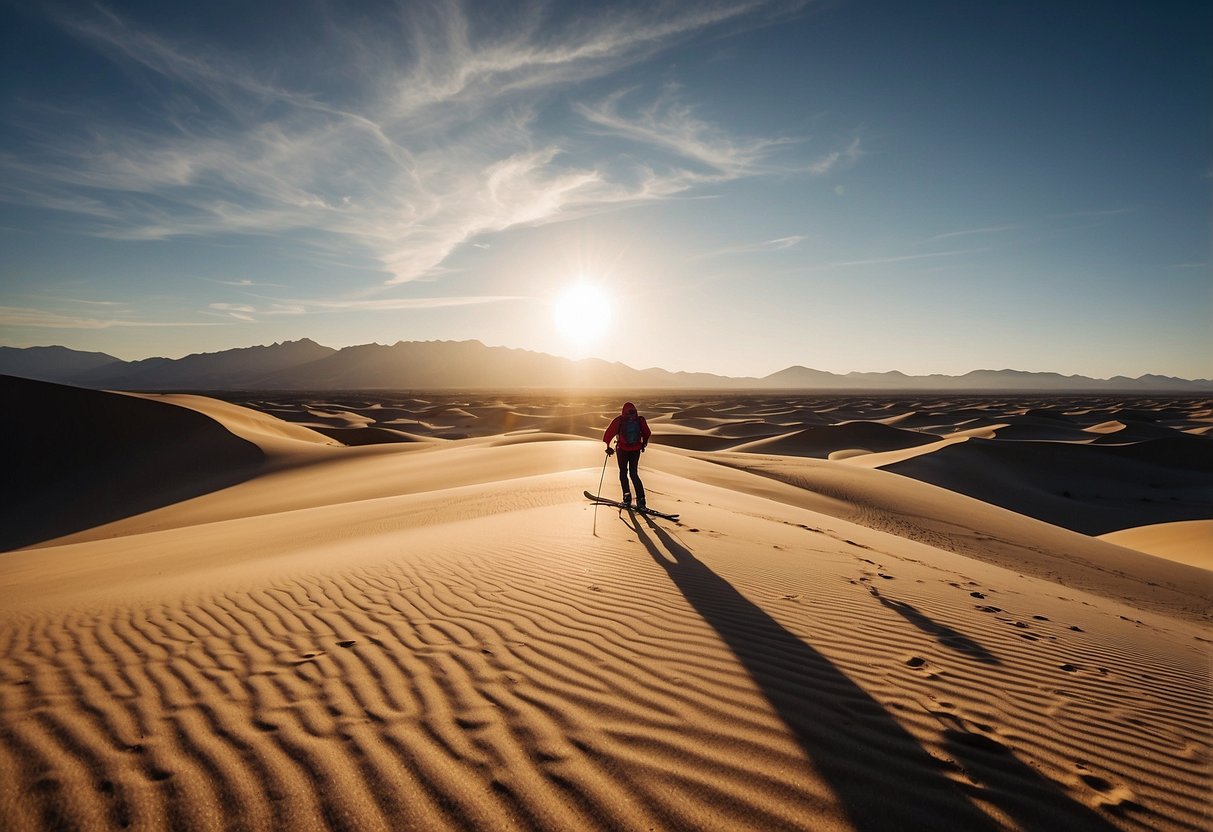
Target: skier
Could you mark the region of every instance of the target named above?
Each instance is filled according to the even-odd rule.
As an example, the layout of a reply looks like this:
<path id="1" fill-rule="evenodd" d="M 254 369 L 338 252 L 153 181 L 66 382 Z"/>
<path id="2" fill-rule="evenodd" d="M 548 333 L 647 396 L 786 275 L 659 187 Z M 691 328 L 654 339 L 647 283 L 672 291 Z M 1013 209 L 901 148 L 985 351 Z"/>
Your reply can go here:
<path id="1" fill-rule="evenodd" d="M 634 403 L 628 402 L 623 405 L 620 415 L 614 418 L 604 434 L 603 440 L 606 444 L 606 456 L 610 456 L 616 452 L 610 445 L 611 441 L 617 437 L 618 460 L 623 504 L 630 507 L 632 500 L 629 485 L 629 476 L 636 489 L 637 507 L 643 510 L 646 506 L 644 487 L 637 472 L 640 455 L 646 448 L 651 435 L 651 431 L 645 419 L 639 415 Z"/>

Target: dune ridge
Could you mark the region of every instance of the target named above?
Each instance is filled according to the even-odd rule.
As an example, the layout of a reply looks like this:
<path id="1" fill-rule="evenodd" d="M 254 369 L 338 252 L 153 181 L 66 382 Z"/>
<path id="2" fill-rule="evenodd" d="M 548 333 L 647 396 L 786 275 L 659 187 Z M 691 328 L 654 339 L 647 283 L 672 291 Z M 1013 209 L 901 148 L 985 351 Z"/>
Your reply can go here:
<path id="1" fill-rule="evenodd" d="M 682 512 L 678 525 L 586 505 L 579 491 L 596 486 L 603 454 L 593 438 L 611 412 L 590 400 L 555 410 L 500 401 L 382 402 L 386 419 L 426 416 L 424 442 L 335 445 L 302 409 L 292 424 L 226 402 L 175 395 L 136 415 L 143 428 L 188 408 L 262 454 L 244 479 L 0 555 L 0 824 L 9 829 L 574 829 L 1202 829 L 1210 800 L 1210 587 L 1204 570 L 1133 551 L 872 466 L 793 455 L 651 447 L 642 460 L 651 503 Z M 902 403 L 831 402 L 832 415 L 786 402 L 670 404 L 652 420 L 729 419 L 796 430 L 807 419 L 889 418 L 904 426 Z M 1168 429 L 1190 431 L 1201 410 L 1178 408 Z M 1098 404 L 1074 421 L 1077 431 L 1109 421 Z M 333 401 L 312 412 L 374 413 Z M 332 436 L 382 424 L 358 417 Z M 724 422 L 683 428 L 708 434 Z"/>
<path id="2" fill-rule="evenodd" d="M 258 470 L 266 458 L 260 446 L 237 436 L 205 414 L 187 408 L 168 407 L 131 396 L 68 388 L 43 382 L 4 377 L 0 385 L 10 406 L 0 410 L 0 434 L 6 438 L 4 521 L 0 526 L 0 550 L 15 548 L 173 503 L 245 480 Z M 21 407 L 22 402 L 37 403 L 33 416 Z"/>

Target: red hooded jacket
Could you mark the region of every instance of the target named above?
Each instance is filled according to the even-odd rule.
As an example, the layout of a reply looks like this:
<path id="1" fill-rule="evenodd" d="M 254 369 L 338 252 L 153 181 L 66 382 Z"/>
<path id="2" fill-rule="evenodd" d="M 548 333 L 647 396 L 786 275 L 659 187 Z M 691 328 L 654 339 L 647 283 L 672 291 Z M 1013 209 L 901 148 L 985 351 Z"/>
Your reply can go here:
<path id="1" fill-rule="evenodd" d="M 635 404 L 628 402 L 623 405 L 620 416 L 615 417 L 604 434 L 603 441 L 609 446 L 612 439 L 619 435 L 619 440 L 616 448 L 621 451 L 633 451 L 642 450 L 647 444 L 651 435 L 651 431 L 644 417 L 638 415 Z M 634 443 L 625 442 L 620 432 L 621 423 L 625 417 L 633 414 L 640 421 L 641 441 Z"/>

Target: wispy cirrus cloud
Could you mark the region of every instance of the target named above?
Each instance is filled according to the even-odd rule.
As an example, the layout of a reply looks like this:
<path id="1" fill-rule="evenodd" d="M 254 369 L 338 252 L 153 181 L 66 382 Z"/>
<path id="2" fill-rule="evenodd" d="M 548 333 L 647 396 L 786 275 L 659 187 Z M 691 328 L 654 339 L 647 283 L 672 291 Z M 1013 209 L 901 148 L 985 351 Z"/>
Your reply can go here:
<path id="1" fill-rule="evenodd" d="M 838 172 L 854 165 L 863 155 L 859 139 L 855 138 L 844 149 L 832 151 L 809 165 L 809 171 L 814 174 L 821 175 Z"/>
<path id="2" fill-rule="evenodd" d="M 732 246 L 701 254 L 701 259 L 717 257 L 785 251 L 798 247 L 806 238 L 802 235 L 794 235 L 752 243 Z"/>
<path id="3" fill-rule="evenodd" d="M 318 299 L 273 301 L 263 304 L 210 303 L 208 310 L 245 322 L 257 322 L 266 317 L 354 311 L 370 312 L 430 309 L 493 304 L 527 300 L 524 296 L 446 296 L 441 297 L 348 299 Z"/>
<path id="4" fill-rule="evenodd" d="M 323 310 L 360 310 L 383 311 L 414 309 L 427 309 L 474 305 L 492 304 L 525 300 L 523 296 L 456 296 L 450 297 L 397 298 L 391 299 L 297 301 L 301 307 Z"/>
<path id="5" fill-rule="evenodd" d="M 933 242 L 941 240 L 959 237 L 995 234 L 1022 229 L 1024 226 L 1020 224 L 1004 224 L 1006 225 L 988 226 L 945 232 L 927 238 L 926 242 Z"/>
<path id="6" fill-rule="evenodd" d="M 85 299 L 65 297 L 57 299 L 65 303 L 73 303 L 91 306 L 98 306 L 110 308 L 124 305 L 118 301 L 98 300 Z"/>
<path id="7" fill-rule="evenodd" d="M 393 110 L 398 115 L 409 115 L 440 105 L 450 114 L 461 104 L 475 110 L 485 100 L 516 92 L 556 88 L 599 77 L 645 59 L 677 43 L 721 25 L 761 25 L 803 7 L 804 1 L 741 0 L 734 2 L 709 1 L 695 4 L 654 3 L 631 6 L 585 6 L 580 15 L 553 28 L 545 16 L 543 3 L 509 10 L 509 21 L 498 23 L 502 33 L 490 38 L 476 35 L 472 24 L 456 3 L 439 3 L 408 16 L 404 26 L 415 60 L 391 87 Z"/>
<path id="8" fill-rule="evenodd" d="M 923 253 L 896 255 L 863 259 L 831 262 L 808 268 L 808 272 L 831 268 L 840 268 L 890 264 L 928 259 L 946 258 L 985 252 L 988 248 L 971 248 Z"/>
<path id="9" fill-rule="evenodd" d="M 285 284 L 257 281 L 247 278 L 236 280 L 216 280 L 208 278 L 202 278 L 202 279 L 216 284 L 246 289 L 271 287 L 274 288 L 286 288 Z"/>
<path id="10" fill-rule="evenodd" d="M 692 108 L 678 99 L 676 86 L 668 86 L 656 100 L 634 109 L 626 114 L 621 110 L 628 97 L 628 91 L 618 92 L 593 105 L 578 105 L 577 110 L 587 121 L 604 131 L 647 146 L 659 148 L 696 166 L 697 173 L 684 172 L 683 175 L 705 180 L 730 179 L 771 171 L 767 166 L 774 152 L 792 141 L 784 138 L 739 138 L 698 117 Z"/>
<path id="11" fill-rule="evenodd" d="M 609 76 L 715 27 L 759 25 L 800 4 L 752 0 L 607 8 L 557 20 L 539 3 L 492 26 L 477 25 L 459 3 L 403 4 L 389 18 L 361 21 L 353 14 L 322 22 L 320 44 L 301 58 L 294 52 L 288 75 L 272 53 L 238 52 L 151 30 L 105 10 L 58 18 L 64 29 L 138 79 L 147 112 L 81 109 L 21 125 L 37 151 L 3 153 L 0 197 L 74 215 L 93 233 L 120 240 L 296 234 L 318 253 L 367 252 L 399 283 L 434 276 L 455 251 L 482 235 L 684 193 L 697 186 L 786 170 L 773 157 L 796 141 L 785 137 L 739 137 L 699 117 L 670 86 L 645 103 L 641 92 L 609 95 L 592 105 L 560 105 L 576 84 Z M 821 174 L 859 155 L 857 142 L 807 167 Z M 631 165 L 618 164 L 618 143 L 632 142 Z M 587 124 L 597 130 L 597 142 L 582 129 Z"/>
<path id="12" fill-rule="evenodd" d="M 255 307 L 247 304 L 215 303 L 211 303 L 208 308 L 214 312 L 227 316 L 239 321 L 252 323 L 259 319 L 253 315 L 258 311 Z"/>
<path id="13" fill-rule="evenodd" d="M 1127 214 L 1136 212 L 1139 209 L 1132 207 L 1117 207 L 1119 208 L 1082 210 L 1047 215 L 1049 219 L 1082 218 L 1113 216 Z"/>
<path id="14" fill-rule="evenodd" d="M 130 320 L 114 318 L 97 318 L 63 314 L 41 309 L 21 307 L 0 307 L 0 326 L 17 328 L 24 327 L 62 329 L 104 329 L 120 327 L 155 327 L 164 328 L 210 326 L 221 326 L 225 324 L 213 322 L 179 322 Z"/>

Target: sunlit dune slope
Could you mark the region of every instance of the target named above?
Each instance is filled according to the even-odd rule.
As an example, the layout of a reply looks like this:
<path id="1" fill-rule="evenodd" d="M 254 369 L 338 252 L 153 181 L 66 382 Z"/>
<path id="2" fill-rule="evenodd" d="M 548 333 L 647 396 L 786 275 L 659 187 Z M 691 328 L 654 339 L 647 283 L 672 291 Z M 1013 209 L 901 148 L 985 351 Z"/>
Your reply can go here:
<path id="1" fill-rule="evenodd" d="M 1172 614 L 1208 621 L 1211 614 L 1207 600 L 1212 589 L 1205 573 L 1186 564 L 1163 561 L 942 488 L 878 470 L 814 459 L 726 453 L 690 456 L 684 462 L 664 464 L 667 469 L 701 481 L 783 502 L 1024 573 L 1058 581 L 1109 598 L 1145 606 Z"/>
<path id="2" fill-rule="evenodd" d="M 1208 570 L 1213 570 L 1213 519 L 1147 525 L 1101 535 L 1102 540 Z M 1213 581 L 1213 574 L 1208 580 Z"/>

